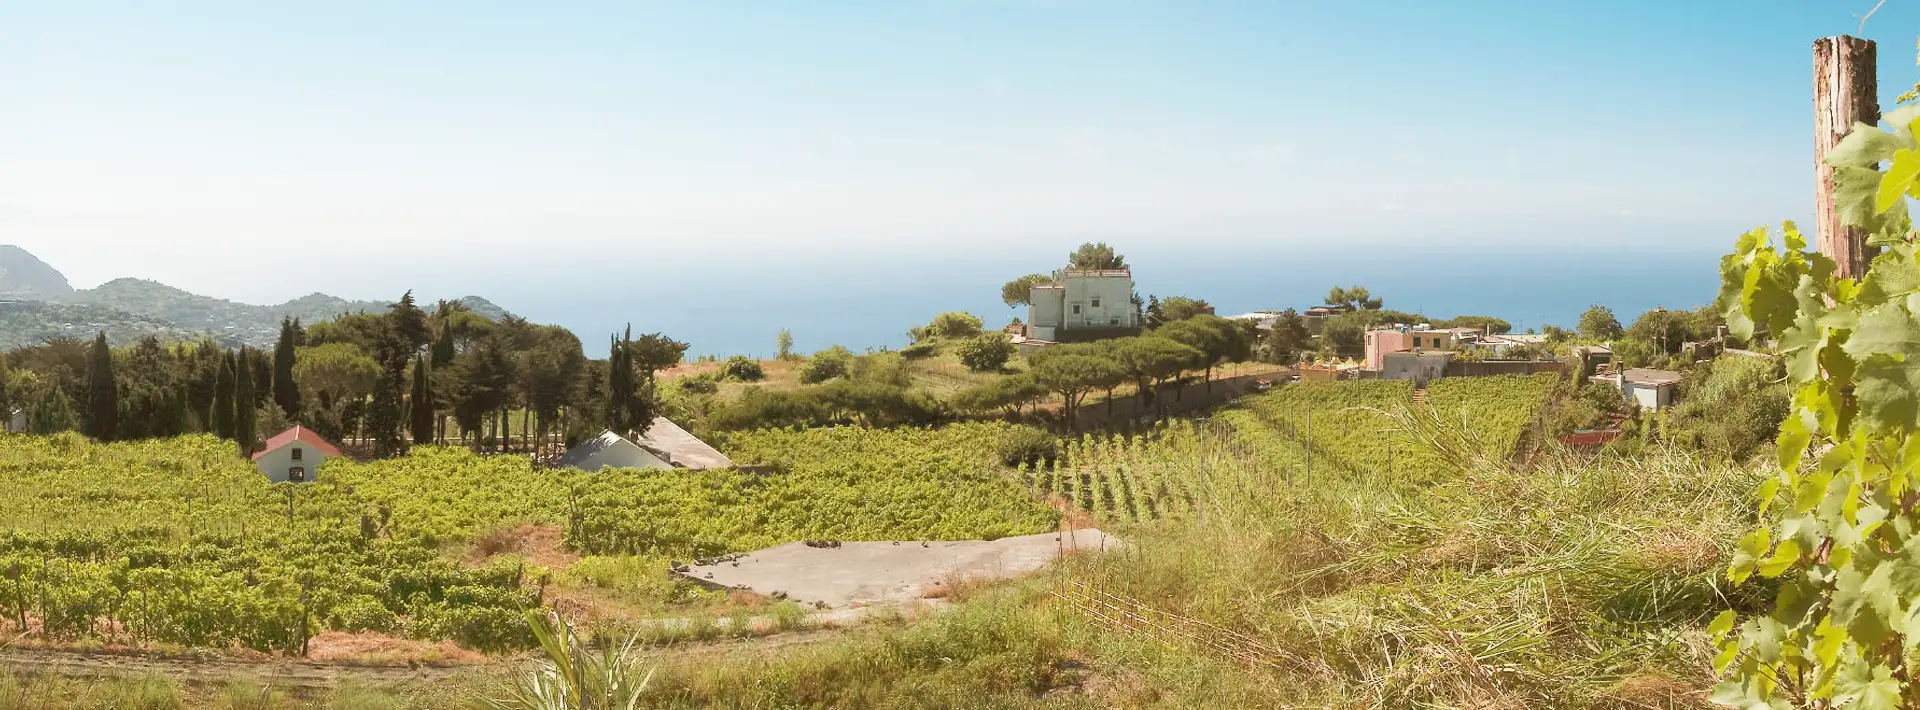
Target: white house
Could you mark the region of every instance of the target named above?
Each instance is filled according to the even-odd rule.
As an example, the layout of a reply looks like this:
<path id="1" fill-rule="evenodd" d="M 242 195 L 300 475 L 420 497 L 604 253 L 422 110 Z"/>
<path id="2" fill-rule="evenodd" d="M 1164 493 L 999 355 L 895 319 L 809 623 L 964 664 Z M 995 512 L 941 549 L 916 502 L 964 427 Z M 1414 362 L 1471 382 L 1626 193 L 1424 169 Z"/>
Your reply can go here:
<path id="1" fill-rule="evenodd" d="M 1132 302 L 1133 286 L 1130 269 L 1113 270 L 1070 270 L 1059 272 L 1054 281 L 1036 284 L 1031 288 L 1026 333 L 1027 338 L 1048 341 L 1060 341 L 1067 331 L 1134 328 L 1140 327 L 1138 311 Z"/>
<path id="2" fill-rule="evenodd" d="M 315 480 L 321 465 L 327 458 L 341 456 L 342 452 L 334 445 L 308 430 L 297 425 L 267 440 L 263 449 L 251 456 L 257 468 L 273 482 L 303 482 Z"/>
<path id="3" fill-rule="evenodd" d="M 682 468 L 693 469 L 730 468 L 734 465 L 729 458 L 663 417 L 656 417 L 645 432 L 634 441 L 607 430 L 594 439 L 583 443 L 566 452 L 555 465 L 591 471 L 607 468 Z"/>
<path id="4" fill-rule="evenodd" d="M 1641 368 L 1631 368 L 1623 372 L 1596 378 L 1608 381 L 1620 389 L 1628 400 L 1644 410 L 1654 410 L 1666 408 L 1672 404 L 1674 391 L 1682 378 L 1679 372 Z"/>

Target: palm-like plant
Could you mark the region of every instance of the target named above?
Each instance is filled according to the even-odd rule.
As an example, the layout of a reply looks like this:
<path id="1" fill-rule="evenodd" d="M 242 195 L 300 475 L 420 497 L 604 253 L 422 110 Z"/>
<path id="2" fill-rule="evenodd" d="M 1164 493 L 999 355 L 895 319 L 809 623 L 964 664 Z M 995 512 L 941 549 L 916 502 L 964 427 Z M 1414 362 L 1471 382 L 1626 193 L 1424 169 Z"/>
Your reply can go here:
<path id="1" fill-rule="evenodd" d="M 637 636 L 620 645 L 609 644 L 597 651 L 587 648 L 567 622 L 554 613 L 529 610 L 526 618 L 547 660 L 540 667 L 521 673 L 516 679 L 507 698 L 488 700 L 492 707 L 502 710 L 631 710 L 640 706 L 641 696 L 653 676 L 650 668 L 642 674 L 634 652 Z"/>

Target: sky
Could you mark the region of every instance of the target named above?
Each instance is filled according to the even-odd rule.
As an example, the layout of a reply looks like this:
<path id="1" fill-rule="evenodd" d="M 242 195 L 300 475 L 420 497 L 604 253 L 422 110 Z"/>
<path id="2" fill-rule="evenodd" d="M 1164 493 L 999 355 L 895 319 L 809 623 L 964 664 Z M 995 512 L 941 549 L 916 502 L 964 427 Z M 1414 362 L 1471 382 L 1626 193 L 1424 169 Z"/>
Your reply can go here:
<path id="1" fill-rule="evenodd" d="M 1879 41 L 1883 104 L 1914 83 L 1920 2 L 1892 0 L 1859 27 L 1872 2 L 1132 2 L 905 0 L 894 2 L 31 2 L 0 0 L 0 242 L 24 246 L 86 288 L 123 275 L 150 278 L 208 295 L 266 304 L 317 291 L 355 298 L 481 293 L 519 311 L 565 321 L 565 303 L 599 297 L 590 325 L 637 319 L 727 290 L 774 291 L 753 302 L 887 298 L 852 282 L 959 287 L 915 274 L 982 274 L 977 299 L 996 306 L 1000 280 L 1053 267 L 1078 242 L 1103 239 L 1120 247 L 1146 282 L 1151 264 L 1272 263 L 1279 280 L 1289 256 L 1555 255 L 1603 251 L 1698 257 L 1723 251 L 1740 231 L 1811 215 L 1811 40 L 1854 33 Z M 1204 266 L 1164 274 L 1167 285 L 1205 284 Z M 769 287 L 804 271 L 811 291 L 783 293 Z"/>

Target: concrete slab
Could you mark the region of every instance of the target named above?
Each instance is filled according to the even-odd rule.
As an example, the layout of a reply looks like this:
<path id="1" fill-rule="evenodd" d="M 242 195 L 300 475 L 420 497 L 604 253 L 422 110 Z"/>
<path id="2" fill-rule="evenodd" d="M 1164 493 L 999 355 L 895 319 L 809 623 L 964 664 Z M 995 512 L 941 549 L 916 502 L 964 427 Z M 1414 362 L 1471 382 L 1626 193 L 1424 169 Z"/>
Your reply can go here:
<path id="1" fill-rule="evenodd" d="M 768 596 L 780 594 L 804 604 L 824 603 L 829 609 L 920 600 L 930 588 L 950 579 L 995 579 L 1015 576 L 1039 569 L 1065 552 L 1119 548 L 1122 541 L 1093 528 L 1073 531 L 1010 537 L 991 541 L 959 541 L 841 542 L 835 547 L 818 547 L 796 542 L 747 553 L 706 565 L 694 565 L 677 572 L 690 579 L 720 587 L 743 588 Z"/>

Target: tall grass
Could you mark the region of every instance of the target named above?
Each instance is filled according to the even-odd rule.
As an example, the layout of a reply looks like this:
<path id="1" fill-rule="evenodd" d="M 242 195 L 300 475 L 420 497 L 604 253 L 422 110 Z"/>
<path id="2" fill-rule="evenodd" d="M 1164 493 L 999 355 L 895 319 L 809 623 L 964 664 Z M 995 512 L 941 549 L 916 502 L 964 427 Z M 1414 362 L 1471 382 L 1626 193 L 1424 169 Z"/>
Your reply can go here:
<path id="1" fill-rule="evenodd" d="M 1764 589 L 1729 590 L 1722 582 L 1730 542 L 1751 523 L 1746 495 L 1761 473 L 1658 448 L 1634 459 L 1597 459 L 1554 450 L 1532 457 L 1528 470 L 1485 455 L 1455 419 L 1383 411 L 1446 465 L 1409 480 L 1358 466 L 1307 482 L 1265 468 L 1258 455 L 1209 458 L 1209 516 L 1138 523 L 1120 551 L 1070 559 L 1053 573 L 1249 636 L 1287 653 L 1284 664 L 1244 666 L 1199 646 L 1174 645 L 1100 627 L 1047 599 L 1045 577 L 985 595 L 950 613 L 899 629 L 874 630 L 769 658 L 758 653 L 667 667 L 647 696 L 666 707 L 1096 707 L 1704 708 L 1711 650 L 1701 627 L 1722 608 L 1763 606 Z"/>

